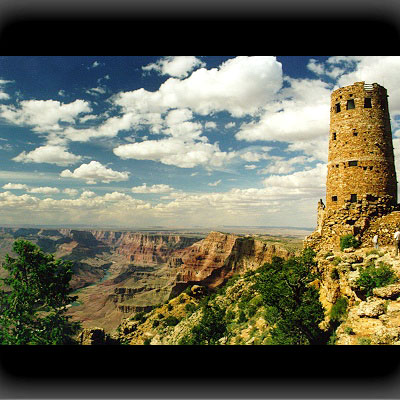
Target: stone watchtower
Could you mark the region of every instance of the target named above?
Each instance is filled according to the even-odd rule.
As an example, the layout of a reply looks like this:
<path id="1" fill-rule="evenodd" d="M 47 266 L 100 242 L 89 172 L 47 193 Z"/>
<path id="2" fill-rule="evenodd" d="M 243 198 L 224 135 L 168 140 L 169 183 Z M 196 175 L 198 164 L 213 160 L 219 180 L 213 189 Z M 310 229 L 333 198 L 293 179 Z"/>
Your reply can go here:
<path id="1" fill-rule="evenodd" d="M 397 186 L 390 119 L 387 98 L 387 90 L 376 83 L 368 84 L 357 82 L 352 85 L 335 90 L 331 95 L 329 152 L 326 188 L 326 212 L 334 211 L 352 203 L 358 203 L 362 202 L 373 203 L 378 202 L 383 205 L 392 206 L 397 205 Z"/>

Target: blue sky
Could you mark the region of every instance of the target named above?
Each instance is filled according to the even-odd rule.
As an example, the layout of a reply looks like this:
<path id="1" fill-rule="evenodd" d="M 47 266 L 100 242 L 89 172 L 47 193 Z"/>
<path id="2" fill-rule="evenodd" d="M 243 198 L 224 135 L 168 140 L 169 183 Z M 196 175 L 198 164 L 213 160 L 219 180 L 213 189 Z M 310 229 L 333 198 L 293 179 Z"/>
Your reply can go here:
<path id="1" fill-rule="evenodd" d="M 0 219 L 5 224 L 47 224 L 62 225 L 79 224 L 136 228 L 156 225 L 174 228 L 215 227 L 226 225 L 256 225 L 314 227 L 316 223 L 316 204 L 320 197 L 324 199 L 329 126 L 330 91 L 357 81 L 376 82 L 388 88 L 395 154 L 400 140 L 400 88 L 398 74 L 400 58 L 389 56 L 132 56 L 24 57 L 0 57 Z"/>

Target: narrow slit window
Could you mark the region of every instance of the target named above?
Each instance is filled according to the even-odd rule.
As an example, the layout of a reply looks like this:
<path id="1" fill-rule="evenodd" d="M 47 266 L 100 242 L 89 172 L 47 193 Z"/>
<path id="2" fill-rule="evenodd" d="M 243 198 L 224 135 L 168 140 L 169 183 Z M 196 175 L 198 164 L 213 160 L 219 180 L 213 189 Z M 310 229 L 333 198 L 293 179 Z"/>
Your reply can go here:
<path id="1" fill-rule="evenodd" d="M 337 196 L 332 196 L 332 200 L 333 202 L 337 202 L 338 199 Z"/>
<path id="2" fill-rule="evenodd" d="M 352 203 L 358 202 L 357 201 L 357 194 L 351 194 L 350 201 Z"/>
<path id="3" fill-rule="evenodd" d="M 372 99 L 370 98 L 365 98 L 364 101 L 364 108 L 372 108 Z"/>
<path id="4" fill-rule="evenodd" d="M 335 112 L 337 113 L 341 111 L 340 104 L 341 103 L 337 103 L 335 106 Z"/>
<path id="5" fill-rule="evenodd" d="M 347 100 L 347 104 L 346 108 L 347 110 L 354 109 L 355 109 L 355 104 L 354 99 L 349 99 L 351 100 Z"/>
<path id="6" fill-rule="evenodd" d="M 349 167 L 352 166 L 357 166 L 358 165 L 358 161 L 354 161 L 356 160 L 352 161 L 349 161 L 348 165 Z"/>
<path id="7" fill-rule="evenodd" d="M 335 132 L 333 133 L 332 134 L 332 140 L 336 140 L 336 132 Z"/>

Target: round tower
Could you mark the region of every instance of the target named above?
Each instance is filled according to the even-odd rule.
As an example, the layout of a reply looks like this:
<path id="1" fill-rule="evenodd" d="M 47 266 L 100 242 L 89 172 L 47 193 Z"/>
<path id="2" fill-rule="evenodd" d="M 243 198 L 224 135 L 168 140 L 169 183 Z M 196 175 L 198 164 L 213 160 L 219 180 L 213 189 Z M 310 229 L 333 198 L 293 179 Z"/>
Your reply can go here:
<path id="1" fill-rule="evenodd" d="M 362 199 L 372 203 L 377 202 L 389 205 L 397 205 L 397 184 L 394 160 L 392 137 L 387 98 L 387 90 L 376 83 L 368 84 L 357 82 L 352 85 L 335 90 L 331 95 L 329 152 L 326 191 L 326 211 L 335 210 L 351 203 L 360 203 Z"/>

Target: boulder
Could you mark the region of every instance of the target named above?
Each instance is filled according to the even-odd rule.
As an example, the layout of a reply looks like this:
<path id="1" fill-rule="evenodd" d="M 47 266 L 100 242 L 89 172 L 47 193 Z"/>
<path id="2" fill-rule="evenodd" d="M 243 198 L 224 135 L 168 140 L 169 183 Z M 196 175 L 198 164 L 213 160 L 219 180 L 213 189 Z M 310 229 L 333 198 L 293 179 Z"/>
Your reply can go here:
<path id="1" fill-rule="evenodd" d="M 377 297 L 387 299 L 394 299 L 400 296 L 400 283 L 396 283 L 384 287 L 376 288 L 373 289 L 373 294 Z"/>
<path id="2" fill-rule="evenodd" d="M 371 299 L 373 300 L 368 300 L 360 303 L 360 304 L 357 311 L 357 315 L 361 317 L 369 317 L 376 318 L 385 313 L 386 309 L 385 302 L 384 300 L 376 299 Z"/>

